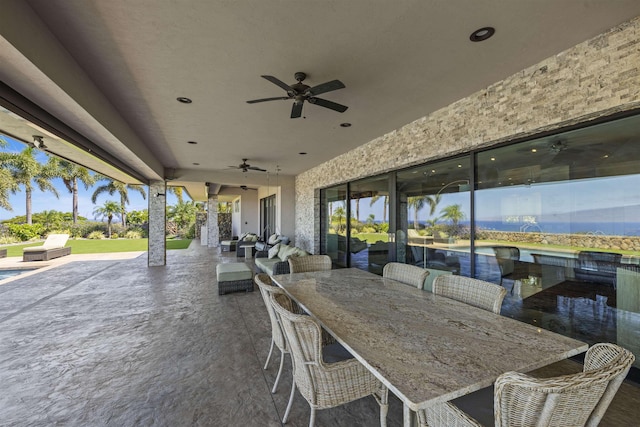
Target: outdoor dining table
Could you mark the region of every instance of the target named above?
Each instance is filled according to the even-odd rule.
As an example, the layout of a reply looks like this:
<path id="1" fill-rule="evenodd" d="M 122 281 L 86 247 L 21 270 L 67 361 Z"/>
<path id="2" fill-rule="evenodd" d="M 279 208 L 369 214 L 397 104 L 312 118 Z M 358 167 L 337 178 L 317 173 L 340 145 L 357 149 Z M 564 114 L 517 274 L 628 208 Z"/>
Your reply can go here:
<path id="1" fill-rule="evenodd" d="M 404 406 L 403 415 L 405 427 L 412 424 L 412 412 L 441 402 L 445 402 L 491 385 L 499 375 L 509 371 L 527 372 L 586 351 L 588 344 L 451 299 L 418 289 L 362 270 L 351 268 L 317 272 L 276 275 L 271 278 L 294 300 L 314 318 L 402 401 Z"/>

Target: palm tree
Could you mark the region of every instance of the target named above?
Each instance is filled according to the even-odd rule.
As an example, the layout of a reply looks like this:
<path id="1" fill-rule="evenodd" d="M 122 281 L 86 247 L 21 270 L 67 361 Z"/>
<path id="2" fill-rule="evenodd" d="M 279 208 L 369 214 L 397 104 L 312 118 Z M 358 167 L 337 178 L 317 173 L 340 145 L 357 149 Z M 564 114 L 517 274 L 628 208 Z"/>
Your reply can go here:
<path id="1" fill-rule="evenodd" d="M 178 202 L 181 203 L 183 202 L 183 187 L 173 186 L 167 186 L 166 188 L 166 192 L 174 194 L 176 197 Z"/>
<path id="2" fill-rule="evenodd" d="M 387 213 L 388 199 L 388 195 L 384 195 L 383 214 L 383 223 L 387 223 Z M 372 196 L 370 200 L 370 207 L 371 207 L 379 200 L 381 196 L 379 195 L 375 195 L 377 196 Z"/>
<path id="3" fill-rule="evenodd" d="M 444 208 L 441 212 L 441 218 L 446 220 L 450 220 L 452 224 L 452 227 L 454 230 L 458 228 L 459 221 L 465 218 L 465 214 L 462 210 L 460 204 L 453 204 L 455 205 L 450 205 Z"/>
<path id="4" fill-rule="evenodd" d="M 408 198 L 407 204 L 409 208 L 414 208 L 414 229 L 418 230 L 419 226 L 418 221 L 418 212 L 424 207 L 425 201 L 424 196 L 413 196 Z"/>
<path id="5" fill-rule="evenodd" d="M 128 195 L 128 190 L 134 190 L 140 193 L 146 201 L 146 193 L 142 185 L 128 184 L 105 177 L 98 174 L 97 179 L 109 181 L 107 183 L 96 188 L 92 196 L 91 201 L 95 204 L 99 195 L 106 192 L 110 195 L 117 193 L 120 195 L 120 210 L 122 223 L 123 227 L 126 227 L 126 205 L 130 203 Z"/>
<path id="6" fill-rule="evenodd" d="M 441 196 L 442 195 L 438 194 L 434 196 L 427 196 L 426 195 L 425 200 L 430 207 L 430 211 L 429 216 L 433 216 L 439 203 L 441 199 Z"/>
<path id="7" fill-rule="evenodd" d="M 72 202 L 73 224 L 76 224 L 78 219 L 78 181 L 84 184 L 86 190 L 96 182 L 95 176 L 91 174 L 87 168 L 68 161 L 52 157 L 50 157 L 49 162 L 56 171 L 56 175 L 60 177 L 68 190 L 72 195 Z"/>
<path id="8" fill-rule="evenodd" d="M 108 226 L 108 237 L 110 238 L 112 234 L 111 231 L 111 226 L 113 217 L 121 213 L 121 207 L 117 202 L 108 200 L 104 202 L 103 206 L 98 206 L 93 210 L 94 216 L 102 218 L 107 218 Z"/>
<path id="9" fill-rule="evenodd" d="M 369 225 L 373 225 L 375 220 L 375 214 L 371 213 L 367 218 L 366 223 Z"/>
<path id="10" fill-rule="evenodd" d="M 15 195 L 20 186 L 24 187 L 26 203 L 26 224 L 32 224 L 32 193 L 34 189 L 34 184 L 41 191 L 51 191 L 58 199 L 59 195 L 51 180 L 56 176 L 55 169 L 48 164 L 42 165 L 34 156 L 34 148 L 28 147 L 18 154 L 12 153 L 0 153 L 0 163 L 10 174 L 15 185 L 12 191 Z"/>
<path id="11" fill-rule="evenodd" d="M 9 169 L 5 168 L 4 161 L 0 161 L 0 208 L 2 208 L 9 211 L 13 210 L 11 205 L 9 201 L 9 193 L 15 193 L 18 189 L 16 182 L 15 182 Z M 0 147 L 5 147 L 9 144 L 5 136 L 0 135 Z"/>
<path id="12" fill-rule="evenodd" d="M 358 223 L 360 222 L 360 214 L 359 216 L 360 210 L 359 212 L 360 197 L 357 197 L 355 200 L 355 218 Z"/>
<path id="13" fill-rule="evenodd" d="M 195 221 L 196 213 L 198 210 L 198 208 L 194 201 L 189 201 L 187 202 L 179 202 L 175 205 L 169 207 L 167 214 L 168 219 L 176 224 L 179 230 L 182 230 L 188 226 Z"/>
<path id="14" fill-rule="evenodd" d="M 338 206 L 334 211 L 334 213 L 332 217 L 332 222 L 333 222 L 337 223 L 336 230 L 337 233 L 341 232 L 344 229 L 346 229 L 346 211 L 343 206 Z"/>
<path id="15" fill-rule="evenodd" d="M 13 210 L 11 205 L 9 201 L 9 193 L 14 193 L 18 191 L 18 187 L 9 170 L 4 168 L 4 162 L 0 160 L 0 207 L 6 210 L 11 211 Z"/>

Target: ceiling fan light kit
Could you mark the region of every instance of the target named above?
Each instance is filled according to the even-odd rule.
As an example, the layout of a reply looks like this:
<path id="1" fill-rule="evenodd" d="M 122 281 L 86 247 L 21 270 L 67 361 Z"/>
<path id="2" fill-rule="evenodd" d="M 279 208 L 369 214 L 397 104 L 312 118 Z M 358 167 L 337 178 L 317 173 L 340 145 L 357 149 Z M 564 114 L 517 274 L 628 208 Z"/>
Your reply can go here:
<path id="1" fill-rule="evenodd" d="M 291 112 L 291 118 L 298 118 L 302 116 L 303 101 L 342 113 L 348 109 L 348 107 L 322 98 L 318 98 L 317 95 L 344 88 L 346 87 L 341 81 L 337 80 L 330 81 L 313 87 L 311 87 L 303 83 L 307 76 L 304 72 L 296 72 L 294 76 L 297 82 L 296 84 L 288 85 L 275 77 L 267 75 L 262 75 L 261 77 L 273 83 L 286 91 L 287 97 L 274 97 L 245 101 L 250 104 L 278 100 L 294 100 Z"/>

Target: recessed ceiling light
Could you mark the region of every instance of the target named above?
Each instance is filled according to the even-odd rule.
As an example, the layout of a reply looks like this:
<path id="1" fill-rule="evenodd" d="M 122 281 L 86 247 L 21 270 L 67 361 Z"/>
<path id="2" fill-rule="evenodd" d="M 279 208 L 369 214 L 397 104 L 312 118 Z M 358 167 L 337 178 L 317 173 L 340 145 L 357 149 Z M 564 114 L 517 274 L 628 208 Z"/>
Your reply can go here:
<path id="1" fill-rule="evenodd" d="M 196 166 L 200 165 L 200 163 L 194 162 L 193 165 L 197 165 Z"/>
<path id="2" fill-rule="evenodd" d="M 304 152 L 300 152 L 299 155 L 305 155 L 308 153 Z"/>
<path id="3" fill-rule="evenodd" d="M 495 157 L 491 157 L 490 159 L 491 161 L 495 161 L 496 160 Z"/>
<path id="4" fill-rule="evenodd" d="M 199 143 L 196 141 L 187 141 L 188 144 L 192 144 L 194 145 Z"/>
<path id="5" fill-rule="evenodd" d="M 486 40 L 491 37 L 495 34 L 495 28 L 491 27 L 483 27 L 473 32 L 470 36 L 470 40 L 473 42 L 480 42 Z"/>
<path id="6" fill-rule="evenodd" d="M 457 167 L 460 168 L 463 166 L 460 164 L 458 164 Z"/>
<path id="7" fill-rule="evenodd" d="M 345 128 L 353 126 L 350 124 L 352 123 L 350 123 L 344 122 L 346 123 L 341 123 L 340 126 Z"/>
<path id="8" fill-rule="evenodd" d="M 537 151 L 537 149 L 533 148 L 531 151 L 531 152 L 536 153 Z"/>
<path id="9" fill-rule="evenodd" d="M 192 100 L 190 98 L 184 97 L 178 97 L 177 100 L 182 103 L 188 104 L 192 103 Z"/>

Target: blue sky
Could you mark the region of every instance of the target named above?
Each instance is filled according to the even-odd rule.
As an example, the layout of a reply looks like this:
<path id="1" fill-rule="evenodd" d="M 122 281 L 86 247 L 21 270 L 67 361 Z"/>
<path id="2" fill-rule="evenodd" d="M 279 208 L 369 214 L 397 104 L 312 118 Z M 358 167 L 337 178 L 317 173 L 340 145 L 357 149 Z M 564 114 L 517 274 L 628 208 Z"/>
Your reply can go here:
<path id="1" fill-rule="evenodd" d="M 36 189 L 32 195 L 32 212 L 36 213 L 48 210 L 54 210 L 62 212 L 72 212 L 72 195 L 67 189 L 61 179 L 56 179 L 52 181 L 59 194 L 59 199 L 49 192 L 41 192 Z M 94 221 L 93 211 L 96 206 L 91 201 L 91 197 L 97 186 L 106 183 L 103 181 L 86 190 L 82 184 L 79 185 L 78 203 L 79 215 Z M 10 196 L 9 201 L 14 211 L 10 211 L 0 208 L 0 221 L 25 214 L 26 204 L 25 194 L 23 190 Z M 143 199 L 137 191 L 129 191 L 130 203 L 127 207 L 127 211 L 148 209 L 148 201 Z M 26 145 L 9 137 L 2 136 L 9 144 L 5 147 L 0 147 L 0 151 L 19 153 L 25 149 Z M 119 195 L 110 196 L 107 192 L 98 197 L 97 205 L 101 205 L 107 200 L 119 201 Z M 44 164 L 48 158 L 44 152 L 37 150 L 36 158 Z M 167 205 L 174 205 L 177 201 L 173 194 L 167 194 Z"/>

